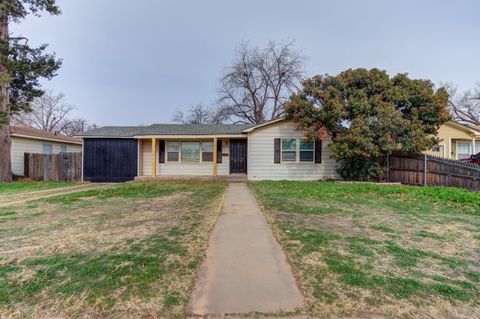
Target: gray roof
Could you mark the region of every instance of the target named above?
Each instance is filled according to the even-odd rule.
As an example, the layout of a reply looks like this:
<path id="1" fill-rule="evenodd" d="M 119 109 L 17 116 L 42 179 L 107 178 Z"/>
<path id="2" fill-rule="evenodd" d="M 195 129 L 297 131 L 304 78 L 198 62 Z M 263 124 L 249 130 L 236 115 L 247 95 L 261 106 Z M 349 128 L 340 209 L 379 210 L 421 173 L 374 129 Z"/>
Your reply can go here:
<path id="1" fill-rule="evenodd" d="M 89 137 L 87 136 L 104 137 L 130 137 L 142 135 L 226 135 L 241 134 L 243 130 L 253 127 L 255 124 L 223 124 L 219 125 L 211 124 L 154 124 L 149 126 L 107 126 L 85 132 L 82 136 Z"/>

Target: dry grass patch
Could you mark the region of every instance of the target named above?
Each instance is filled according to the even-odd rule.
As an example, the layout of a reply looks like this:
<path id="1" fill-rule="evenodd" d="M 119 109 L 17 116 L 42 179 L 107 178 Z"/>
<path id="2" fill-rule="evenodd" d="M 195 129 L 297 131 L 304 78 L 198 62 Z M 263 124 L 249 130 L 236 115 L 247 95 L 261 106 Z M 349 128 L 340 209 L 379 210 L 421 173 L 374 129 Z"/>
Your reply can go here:
<path id="1" fill-rule="evenodd" d="M 209 234 L 218 216 L 225 187 L 224 183 L 192 181 L 163 181 L 159 183 L 128 183 L 106 189 L 90 190 L 37 201 L 9 208 L 16 216 L 0 223 L 0 316 L 31 317 L 183 317 L 198 266 L 205 255 Z"/>
<path id="2" fill-rule="evenodd" d="M 480 238 L 478 234 L 480 230 L 480 196 L 459 190 L 427 189 L 411 187 L 299 182 L 260 182 L 250 184 L 288 256 L 306 299 L 308 313 L 315 317 L 372 317 L 417 318 L 433 317 L 468 318 L 476 317 L 480 308 Z"/>

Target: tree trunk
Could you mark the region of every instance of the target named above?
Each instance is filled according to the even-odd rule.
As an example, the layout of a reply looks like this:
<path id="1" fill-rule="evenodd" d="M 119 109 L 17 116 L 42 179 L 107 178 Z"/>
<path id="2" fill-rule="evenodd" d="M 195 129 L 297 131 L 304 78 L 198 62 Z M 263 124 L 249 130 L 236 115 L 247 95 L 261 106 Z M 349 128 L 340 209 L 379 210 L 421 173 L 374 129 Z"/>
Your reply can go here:
<path id="1" fill-rule="evenodd" d="M 9 129 L 10 117 L 8 88 L 9 86 L 9 79 L 7 67 L 0 62 L 0 109 L 5 115 L 5 120 L 4 125 L 0 127 L 0 182 L 8 182 L 12 181 L 11 160 L 11 141 Z M 8 43 L 8 17 L 4 12 L 0 12 L 0 42 L 4 43 Z M 0 61 L 7 57 L 1 56 L 2 55 L 8 54 L 7 49 L 3 50 L 0 50 Z"/>

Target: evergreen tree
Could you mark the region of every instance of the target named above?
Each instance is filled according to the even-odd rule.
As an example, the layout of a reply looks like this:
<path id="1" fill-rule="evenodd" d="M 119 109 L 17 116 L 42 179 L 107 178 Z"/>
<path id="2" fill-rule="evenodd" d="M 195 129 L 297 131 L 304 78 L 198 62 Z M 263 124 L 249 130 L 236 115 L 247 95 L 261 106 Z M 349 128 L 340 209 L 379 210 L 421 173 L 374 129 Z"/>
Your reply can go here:
<path id="1" fill-rule="evenodd" d="M 51 79 L 62 63 L 54 55 L 46 52 L 47 44 L 35 48 L 28 45 L 28 39 L 21 37 L 11 37 L 9 33 L 9 24 L 20 22 L 31 14 L 38 16 L 43 12 L 55 15 L 60 14 L 60 9 L 56 4 L 56 0 L 0 0 L 0 182 L 7 182 L 12 180 L 10 155 L 11 141 L 9 132 L 10 116 L 21 111 L 28 111 L 30 102 L 36 97 L 40 97 L 43 93 L 39 83 L 40 78 Z"/>

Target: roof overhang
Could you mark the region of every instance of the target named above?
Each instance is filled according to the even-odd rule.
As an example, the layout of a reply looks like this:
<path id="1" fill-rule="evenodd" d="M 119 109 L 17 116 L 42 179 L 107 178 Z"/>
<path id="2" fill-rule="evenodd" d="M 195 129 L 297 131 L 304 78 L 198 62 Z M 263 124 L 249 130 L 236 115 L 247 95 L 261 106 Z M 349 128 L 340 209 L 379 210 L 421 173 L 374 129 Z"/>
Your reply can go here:
<path id="1" fill-rule="evenodd" d="M 278 119 L 269 121 L 252 127 L 244 130 L 241 132 L 248 133 L 249 133 L 256 129 L 271 125 L 282 121 L 286 121 L 287 119 L 284 117 Z"/>
<path id="2" fill-rule="evenodd" d="M 60 143 L 69 144 L 82 145 L 82 142 L 80 141 L 70 141 L 59 139 L 44 137 L 33 136 L 24 134 L 13 133 L 9 134 L 13 137 L 18 137 L 22 138 L 39 140 L 50 141 Z"/>
<path id="3" fill-rule="evenodd" d="M 217 135 L 139 135 L 132 137 L 135 139 L 150 139 L 154 138 L 161 139 L 203 139 L 224 138 L 247 138 L 247 134 L 219 134 Z"/>
<path id="4" fill-rule="evenodd" d="M 480 131 L 478 131 L 470 127 L 460 123 L 454 121 L 450 121 L 444 124 L 447 125 L 448 125 L 463 131 L 467 133 L 472 135 L 472 137 L 480 137 Z"/>

